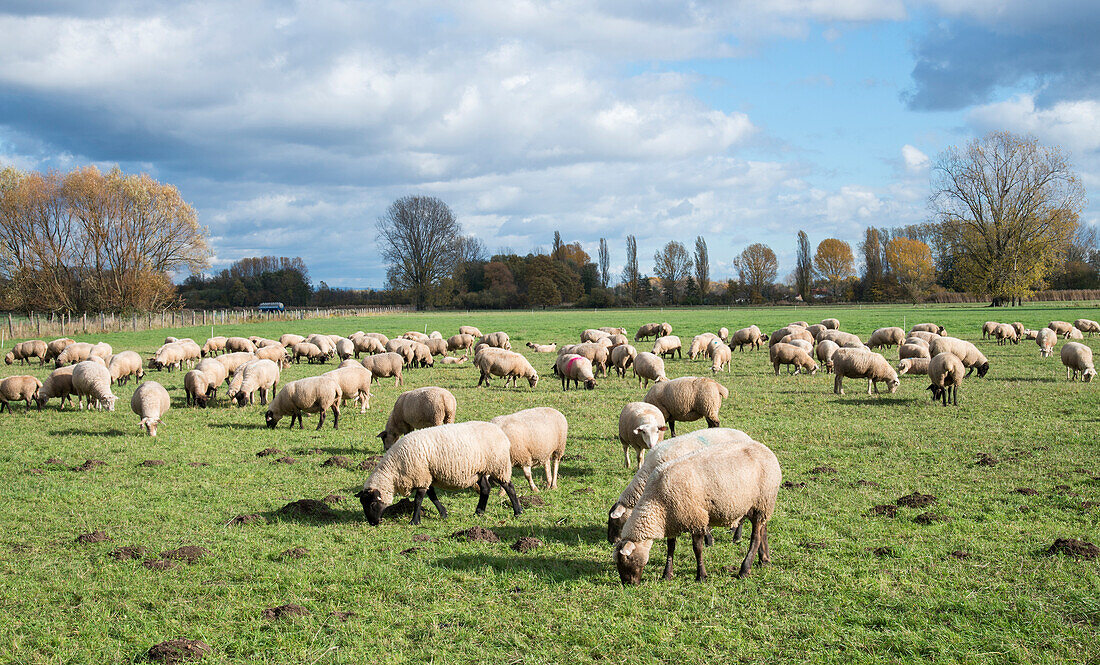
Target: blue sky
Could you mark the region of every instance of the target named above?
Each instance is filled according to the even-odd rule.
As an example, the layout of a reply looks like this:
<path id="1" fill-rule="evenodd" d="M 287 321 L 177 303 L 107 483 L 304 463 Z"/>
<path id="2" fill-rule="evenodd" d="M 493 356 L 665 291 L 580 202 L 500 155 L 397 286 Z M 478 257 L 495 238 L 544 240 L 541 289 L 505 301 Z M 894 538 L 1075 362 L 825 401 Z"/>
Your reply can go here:
<path id="1" fill-rule="evenodd" d="M 0 164 L 25 169 L 67 169 L 86 162 L 144 172 L 177 185 L 210 230 L 214 271 L 243 256 L 270 254 L 304 257 L 315 281 L 350 287 L 382 286 L 385 271 L 375 252 L 375 221 L 392 199 L 409 193 L 435 195 L 450 203 L 467 231 L 481 237 L 490 250 L 546 248 L 555 228 L 594 254 L 600 236 L 609 238 L 613 265 L 622 265 L 626 234 L 636 234 L 643 271 L 652 270 L 651 254 L 668 240 L 708 239 L 715 278 L 731 276 L 733 258 L 750 242 L 766 242 L 779 254 L 781 276 L 793 267 L 794 234 L 804 228 L 814 243 L 830 236 L 857 243 L 867 225 L 890 226 L 926 220 L 930 161 L 944 148 L 997 129 L 1030 134 L 1068 151 L 1088 191 L 1100 185 L 1100 44 L 1100 3 L 1072 0 L 1036 3 L 1019 0 L 775 0 L 770 3 L 605 1 L 402 3 L 260 0 L 240 3 L 0 0 Z M 1089 205 L 1084 221 L 1097 224 L 1097 207 Z"/>

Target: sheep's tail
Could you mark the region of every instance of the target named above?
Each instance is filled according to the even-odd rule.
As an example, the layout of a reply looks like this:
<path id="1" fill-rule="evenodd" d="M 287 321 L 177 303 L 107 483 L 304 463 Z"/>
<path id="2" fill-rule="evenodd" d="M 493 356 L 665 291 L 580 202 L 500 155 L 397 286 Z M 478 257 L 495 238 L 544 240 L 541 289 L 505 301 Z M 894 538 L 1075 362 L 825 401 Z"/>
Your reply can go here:
<path id="1" fill-rule="evenodd" d="M 723 400 L 729 397 L 729 389 L 720 383 L 718 383 L 719 391 Z"/>

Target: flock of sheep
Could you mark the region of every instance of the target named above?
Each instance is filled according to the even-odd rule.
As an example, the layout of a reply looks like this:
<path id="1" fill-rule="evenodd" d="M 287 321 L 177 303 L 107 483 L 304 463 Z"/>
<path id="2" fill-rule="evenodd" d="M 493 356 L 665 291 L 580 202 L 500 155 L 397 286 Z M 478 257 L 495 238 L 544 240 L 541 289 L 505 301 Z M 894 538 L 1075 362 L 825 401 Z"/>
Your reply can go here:
<path id="1" fill-rule="evenodd" d="M 751 526 L 750 546 L 739 573 L 749 574 L 754 556 L 764 563 L 769 561 L 767 530 L 781 480 L 780 464 L 771 449 L 738 430 L 720 427 L 719 408 L 730 391 L 713 377 L 667 378 L 664 359 L 683 356 L 683 345 L 668 323 L 650 323 L 637 330 L 633 343 L 654 338 L 652 351 L 638 351 L 622 328 L 584 329 L 577 344 L 526 344 L 536 353 L 555 354 L 549 368 L 565 389 L 582 386 L 591 391 L 612 368 L 620 378 L 630 370 L 647 391 L 643 400 L 626 404 L 619 415 L 618 431 L 626 468 L 636 459 L 637 472 L 608 512 L 608 537 L 623 584 L 638 583 L 655 539 L 667 539 L 665 578 L 670 578 L 677 535 L 691 533 L 699 580 L 706 578 L 703 556 L 714 526 L 734 527 L 736 542 L 746 519 Z M 303 428 L 303 414 L 318 414 L 318 430 L 331 410 L 334 429 L 339 427 L 340 408 L 350 402 L 364 412 L 370 407 L 372 381 L 387 377 L 403 385 L 403 370 L 442 363 L 462 364 L 472 352 L 480 386 L 499 378 L 513 385 L 522 377 L 535 389 L 540 377 L 528 358 L 511 350 L 509 334 L 462 326 L 454 337 L 410 331 L 397 338 L 359 331 L 350 336 L 285 334 L 277 340 L 254 337 L 211 337 L 200 347 L 194 340 L 169 338 L 145 363 L 135 351 L 114 352 L 110 345 L 82 343 L 69 339 L 19 342 L 4 360 L 54 362 L 57 368 L 43 381 L 27 374 L 0 380 L 0 410 L 15 400 L 42 408 L 52 397 L 71 406 L 75 394 L 81 407 L 114 410 L 117 399 L 110 387 L 144 379 L 146 370 L 182 371 L 187 406 L 207 407 L 224 385 L 224 397 L 239 406 L 252 405 L 258 392 L 268 428 L 286 417 Z M 555 489 L 569 429 L 563 413 L 543 406 L 482 421 L 455 423 L 457 402 L 451 391 L 431 385 L 399 394 L 379 436 L 384 453 L 358 494 L 368 523 L 376 526 L 396 495 L 413 495 L 412 524 L 419 523 L 425 496 L 446 516 L 435 489 L 478 489 L 477 514 L 484 513 L 493 483 L 504 489 L 516 517 L 523 512 L 511 480 L 512 468 L 519 467 L 532 491 L 538 492 L 531 468 L 544 466 L 547 489 Z M 712 373 L 729 372 L 733 349 L 768 347 L 772 369 L 812 374 L 821 366 L 835 375 L 834 393 L 842 395 L 844 378 L 868 380 L 868 395 L 882 383 L 893 394 L 902 374 L 928 375 L 933 400 L 956 404 L 964 376 L 987 374 L 990 363 L 973 343 L 947 336 L 943 327 L 932 323 L 878 329 L 866 340 L 842 330 L 836 318 L 812 325 L 800 320 L 766 335 L 756 326 L 695 335 L 688 348 L 689 359 L 710 358 Z M 1034 339 L 1044 357 L 1051 356 L 1058 338 L 1078 338 L 1100 332 L 1097 322 L 1080 318 L 1072 324 L 1058 320 L 1035 332 L 1019 324 L 985 323 L 982 336 L 1002 343 Z M 138 386 L 130 401 L 142 430 L 153 437 L 171 402 L 166 388 L 151 379 Z M 1089 381 L 1096 375 L 1090 347 L 1070 340 L 1060 350 L 1068 378 Z M 292 362 L 324 363 L 334 357 L 341 361 L 335 370 L 279 385 L 281 371 Z M 709 429 L 676 437 L 675 423 L 705 419 Z M 874 349 L 897 346 L 900 353 L 896 368 Z"/>

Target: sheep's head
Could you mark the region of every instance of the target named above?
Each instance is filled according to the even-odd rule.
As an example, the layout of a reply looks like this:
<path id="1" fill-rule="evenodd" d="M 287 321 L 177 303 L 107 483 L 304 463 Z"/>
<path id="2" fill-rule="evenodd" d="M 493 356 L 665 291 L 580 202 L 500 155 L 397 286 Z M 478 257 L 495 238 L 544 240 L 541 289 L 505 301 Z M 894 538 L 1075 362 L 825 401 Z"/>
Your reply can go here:
<path id="1" fill-rule="evenodd" d="M 889 389 L 889 393 L 893 394 L 897 391 L 900 386 L 900 378 L 895 377 L 888 380 L 887 382 Z"/>
<path id="2" fill-rule="evenodd" d="M 150 436 L 155 437 L 157 436 L 157 428 L 159 424 L 159 419 L 146 417 L 142 419 L 139 424 L 140 428 Z"/>
<path id="3" fill-rule="evenodd" d="M 592 390 L 596 387 L 597 383 L 594 378 L 588 378 L 590 379 L 585 379 L 584 384 L 586 390 Z"/>
<path id="4" fill-rule="evenodd" d="M 5 364 L 9 365 L 13 364 L 15 358 L 14 356 L 14 352 L 8 352 L 5 356 L 4 360 Z"/>
<path id="5" fill-rule="evenodd" d="M 530 387 L 535 388 L 539 380 L 537 373 L 536 373 L 529 377 L 528 378 Z M 594 386 L 594 381 L 593 384 Z"/>
<path id="6" fill-rule="evenodd" d="M 107 406 L 107 410 L 111 412 L 115 411 L 115 405 L 117 400 L 117 396 L 111 395 L 104 400 Z"/>
<path id="7" fill-rule="evenodd" d="M 652 540 L 638 542 L 626 540 L 617 542 L 613 551 L 613 557 L 617 566 L 621 582 L 625 585 L 632 585 L 640 583 L 642 571 L 648 561 Z"/>
<path id="8" fill-rule="evenodd" d="M 1097 370 L 1093 367 L 1088 367 L 1083 373 L 1083 381 L 1087 383 L 1091 381 L 1097 374 Z"/>
<path id="9" fill-rule="evenodd" d="M 279 418 L 275 416 L 273 412 L 269 409 L 265 414 L 265 421 L 268 428 L 274 429 L 277 425 Z"/>
<path id="10" fill-rule="evenodd" d="M 232 398 L 235 400 L 237 405 L 242 407 L 246 406 L 247 402 L 248 395 L 242 391 L 238 391 Z"/>
<path id="11" fill-rule="evenodd" d="M 375 435 L 381 440 L 384 452 L 385 451 L 392 447 L 398 438 L 397 434 L 386 429 Z"/>
<path id="12" fill-rule="evenodd" d="M 932 393 L 931 398 L 934 402 L 942 398 L 944 391 L 944 389 L 934 384 L 930 384 L 927 389 Z"/>
<path id="13" fill-rule="evenodd" d="M 977 366 L 977 374 L 979 378 L 983 378 L 988 371 L 990 366 L 988 361 L 981 363 L 981 365 Z"/>
<path id="14" fill-rule="evenodd" d="M 668 430 L 667 425 L 652 423 L 644 423 L 633 430 L 633 433 L 637 436 L 641 436 L 647 449 L 651 449 L 662 439 L 663 433 Z"/>
<path id="15" fill-rule="evenodd" d="M 197 394 L 194 396 L 195 404 L 200 408 L 205 408 L 207 405 L 208 397 L 204 394 Z"/>
<path id="16" fill-rule="evenodd" d="M 607 538 L 609 543 L 614 544 L 619 540 L 622 530 L 626 522 L 632 513 L 632 509 L 627 508 L 617 503 L 609 512 L 607 531 Z"/>
<path id="17" fill-rule="evenodd" d="M 380 491 L 376 489 L 367 490 L 365 489 L 355 494 L 361 501 L 366 519 L 370 525 L 376 526 L 380 523 L 383 512 L 386 506 L 383 503 Z"/>

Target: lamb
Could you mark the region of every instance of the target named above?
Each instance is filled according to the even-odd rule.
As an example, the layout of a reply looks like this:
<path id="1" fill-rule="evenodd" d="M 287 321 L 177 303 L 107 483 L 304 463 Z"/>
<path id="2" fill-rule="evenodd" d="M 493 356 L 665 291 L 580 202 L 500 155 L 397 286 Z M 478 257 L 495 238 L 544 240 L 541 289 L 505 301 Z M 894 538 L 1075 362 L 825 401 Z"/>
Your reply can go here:
<path id="1" fill-rule="evenodd" d="M 834 386 L 834 393 L 838 395 L 844 395 L 842 384 L 844 378 L 864 378 L 868 380 L 868 395 L 872 394 L 872 387 L 878 393 L 877 382 L 886 382 L 890 394 L 895 393 L 900 384 L 896 370 L 891 366 L 882 355 L 868 350 L 847 348 L 840 348 L 833 355 L 833 361 L 835 377 Z"/>
<path id="2" fill-rule="evenodd" d="M 842 348 L 856 348 L 861 349 L 865 347 L 862 341 L 857 335 L 837 330 L 829 330 L 821 334 L 819 341 L 824 340 L 832 341 Z"/>
<path id="3" fill-rule="evenodd" d="M 482 332 L 476 327 L 472 326 L 459 326 L 459 334 L 468 335 L 478 339 L 482 338 L 483 336 Z"/>
<path id="4" fill-rule="evenodd" d="M 769 352 L 770 359 L 773 365 L 775 375 L 778 376 L 780 365 L 794 366 L 796 374 L 805 371 L 812 376 L 818 370 L 817 365 L 806 350 L 790 344 L 778 343 L 770 347 Z"/>
<path id="5" fill-rule="evenodd" d="M 75 342 L 65 347 L 63 351 L 56 356 L 55 363 L 55 367 L 61 367 L 67 365 L 74 364 L 88 360 L 93 348 L 93 344 L 82 342 Z"/>
<path id="6" fill-rule="evenodd" d="M 836 330 L 840 328 L 840 324 L 838 319 L 834 318 L 826 318 L 819 323 L 824 326 L 828 329 Z"/>
<path id="7" fill-rule="evenodd" d="M 279 341 L 285 348 L 291 348 L 296 344 L 305 341 L 304 337 L 300 335 L 289 333 L 287 333 L 280 336 Z"/>
<path id="8" fill-rule="evenodd" d="M 108 368 L 110 373 L 112 383 L 119 385 L 123 385 L 128 382 L 130 376 L 134 376 L 136 380 L 140 382 L 144 376 L 144 371 L 142 365 L 142 359 L 136 352 L 127 350 L 119 353 L 112 356 L 108 364 Z"/>
<path id="9" fill-rule="evenodd" d="M 711 378 L 690 376 L 655 383 L 643 400 L 660 408 L 673 436 L 675 436 L 675 421 L 687 422 L 705 418 L 708 427 L 720 427 L 719 411 L 723 399 L 728 398 L 729 392 L 727 388 Z"/>
<path id="10" fill-rule="evenodd" d="M 440 338 L 430 338 L 426 344 L 432 356 L 446 356 L 448 353 L 448 346 L 447 341 Z"/>
<path id="11" fill-rule="evenodd" d="M 84 399 L 90 409 L 94 402 L 97 409 L 106 407 L 108 411 L 114 411 L 117 398 L 110 390 L 110 372 L 105 366 L 93 361 L 82 361 L 74 366 L 72 378 L 73 390 L 79 399 Z"/>
<path id="12" fill-rule="evenodd" d="M 254 344 L 246 338 L 240 337 L 227 337 L 225 347 L 228 352 L 241 352 L 254 353 L 256 349 Z"/>
<path id="13" fill-rule="evenodd" d="M 910 334 L 913 332 L 928 332 L 937 334 L 941 336 L 945 335 L 945 331 L 944 327 L 934 323 L 921 323 L 913 326 L 910 330 Z"/>
<path id="14" fill-rule="evenodd" d="M 941 336 L 937 333 L 935 333 L 924 331 L 910 331 L 909 338 L 913 338 L 914 337 L 922 339 L 930 345 L 932 341 Z"/>
<path id="15" fill-rule="evenodd" d="M 701 355 L 707 355 L 709 358 L 709 348 L 712 340 L 717 340 L 721 341 L 717 335 L 707 332 L 694 337 L 689 347 L 689 359 L 694 360 Z"/>
<path id="16" fill-rule="evenodd" d="M 822 340 L 816 345 L 815 352 L 817 358 L 825 368 L 827 373 L 831 373 L 833 368 L 832 356 L 840 348 L 836 343 L 830 340 Z"/>
<path id="17" fill-rule="evenodd" d="M 711 369 L 713 373 L 717 373 L 721 371 L 723 366 L 729 374 L 732 357 L 732 350 L 719 339 L 714 339 L 711 344 L 710 355 L 712 359 L 712 364 Z"/>
<path id="18" fill-rule="evenodd" d="M 635 347 L 629 344 L 626 344 L 614 347 L 611 351 L 611 364 L 615 369 L 620 378 L 625 377 L 627 369 L 633 365 L 634 360 L 638 353 Z"/>
<path id="19" fill-rule="evenodd" d="M 477 339 L 473 336 L 468 334 L 458 334 L 447 339 L 448 351 L 464 350 L 468 351 L 472 349 Z"/>
<path id="20" fill-rule="evenodd" d="M 504 432 L 510 442 L 510 457 L 512 466 L 521 469 L 532 491 L 538 494 L 539 490 L 533 480 L 531 471 L 532 467 L 542 463 L 546 476 L 547 490 L 557 489 L 559 465 L 565 449 L 568 432 L 568 424 L 564 415 L 555 409 L 546 406 L 522 410 L 512 414 L 493 417 L 490 422 L 499 426 Z"/>
<path id="21" fill-rule="evenodd" d="M 582 356 L 570 353 L 559 355 L 553 368 L 555 374 L 560 377 L 563 391 L 568 390 L 569 382 L 573 382 L 574 387 L 578 387 L 581 382 L 586 390 L 593 390 L 596 386 L 591 360 Z"/>
<path id="22" fill-rule="evenodd" d="M 1044 328 L 1037 333 L 1036 342 L 1040 349 L 1040 353 L 1041 357 L 1049 357 L 1053 355 L 1053 349 L 1057 342 L 1057 335 L 1055 331 L 1049 328 Z"/>
<path id="23" fill-rule="evenodd" d="M 630 402 L 623 407 L 619 419 L 619 440 L 623 449 L 625 467 L 630 469 L 630 449 L 636 452 L 637 465 L 640 470 L 646 457 L 646 452 L 661 442 L 665 432 L 668 428 L 661 411 L 654 405 L 643 402 Z"/>
<path id="24" fill-rule="evenodd" d="M 292 428 L 296 418 L 299 423 L 300 428 L 304 428 L 303 413 L 320 413 L 316 430 L 320 430 L 325 419 L 325 411 L 331 408 L 333 415 L 333 428 L 337 430 L 339 419 L 339 405 L 342 395 L 339 384 L 331 378 L 321 375 L 288 382 L 269 404 L 265 414 L 265 422 L 269 428 L 274 429 L 281 418 L 287 415 L 291 416 L 290 427 Z"/>
<path id="25" fill-rule="evenodd" d="M 596 329 L 585 329 L 580 336 L 580 342 L 596 342 L 600 339 L 610 337 L 610 333 Z"/>
<path id="26" fill-rule="evenodd" d="M 925 344 L 902 344 L 899 348 L 899 359 L 914 358 L 931 358 L 929 346 Z"/>
<path id="27" fill-rule="evenodd" d="M 976 369 L 979 377 L 984 377 L 989 369 L 989 363 L 985 356 L 971 342 L 951 337 L 942 336 L 930 342 L 930 354 L 933 358 L 940 353 L 947 351 L 954 353 L 968 369 L 967 376 Z"/>
<path id="28" fill-rule="evenodd" d="M 691 533 L 696 561 L 696 581 L 704 581 L 708 577 L 702 560 L 709 527 L 716 525 L 735 526 L 747 518 L 753 526 L 747 554 L 740 567 L 739 576 L 744 577 L 750 573 L 753 558 L 758 556 L 761 566 L 770 562 L 767 526 L 774 510 L 782 475 L 778 459 L 765 444 L 750 440 L 742 442 L 714 445 L 665 463 L 648 478 L 634 511 L 623 527 L 621 540 L 615 545 L 613 554 L 622 584 L 638 584 L 655 538 L 666 538 L 667 550 L 663 579 L 672 579 L 676 537 L 683 532 Z"/>
<path id="29" fill-rule="evenodd" d="M 265 359 L 257 359 L 240 367 L 234 375 L 228 387 L 226 395 L 231 400 L 236 400 L 237 406 L 243 406 L 254 403 L 254 394 L 259 391 L 261 405 L 266 405 L 270 397 L 274 395 L 281 376 L 280 368 L 275 362 Z"/>
<path id="30" fill-rule="evenodd" d="M 1069 334 L 1073 327 L 1070 323 L 1063 321 L 1051 321 L 1047 327 L 1053 330 L 1058 336 L 1065 337 Z"/>
<path id="31" fill-rule="evenodd" d="M 355 344 L 349 339 L 341 337 L 335 343 L 337 357 L 343 360 L 350 358 L 355 354 Z"/>
<path id="32" fill-rule="evenodd" d="M 678 336 L 669 335 L 660 337 L 655 341 L 652 353 L 656 355 L 682 358 L 682 347 L 680 339 Z"/>
<path id="33" fill-rule="evenodd" d="M 319 363 L 323 364 L 327 359 L 327 355 L 320 347 L 313 343 L 309 342 L 301 342 L 296 344 L 292 347 L 295 362 L 300 364 L 301 358 L 306 358 L 308 363 Z"/>
<path id="34" fill-rule="evenodd" d="M 232 375 L 240 366 L 255 359 L 256 355 L 246 352 L 235 352 L 217 356 L 214 360 L 223 366 L 226 370 L 227 377 Z"/>
<path id="35" fill-rule="evenodd" d="M 994 333 L 997 339 L 998 345 L 1004 345 L 1008 342 L 1012 342 L 1016 346 L 1019 342 L 1019 334 L 1013 326 L 1008 324 L 998 324 L 998 325 Z"/>
<path id="36" fill-rule="evenodd" d="M 965 368 L 962 362 L 953 354 L 949 352 L 944 352 L 937 355 L 930 360 L 928 372 L 931 383 L 928 388 L 932 393 L 932 401 L 940 399 L 945 408 L 950 400 L 954 406 L 958 405 L 957 397 L 959 388 L 962 384 Z"/>
<path id="37" fill-rule="evenodd" d="M 1090 382 L 1097 374 L 1093 360 L 1093 353 L 1090 347 L 1077 342 L 1068 342 L 1062 347 L 1060 355 L 1062 363 L 1067 367 L 1067 380 L 1076 380 L 1079 371 L 1084 382 Z"/>
<path id="38" fill-rule="evenodd" d="M 654 471 L 667 462 L 713 445 L 752 441 L 750 437 L 742 431 L 728 428 L 711 428 L 672 438 L 653 447 L 640 464 L 631 482 L 626 486 L 608 512 L 607 538 L 609 543 L 615 544 L 620 538 L 623 527 L 633 511 Z M 733 539 L 736 543 L 740 540 L 740 524 Z"/>
<path id="39" fill-rule="evenodd" d="M 531 388 L 535 388 L 539 378 L 537 373 L 528 360 L 521 354 L 505 350 L 494 350 L 490 348 L 474 356 L 474 364 L 480 371 L 478 386 L 484 385 L 488 388 L 490 378 L 495 376 L 504 377 L 504 384 L 506 388 L 510 378 L 514 388 L 519 377 L 527 378 Z"/>
<path id="40" fill-rule="evenodd" d="M 887 327 L 875 330 L 872 334 L 866 345 L 870 348 L 888 347 L 901 345 L 906 337 L 905 331 L 898 327 Z"/>
<path id="41" fill-rule="evenodd" d="M 1081 318 L 1073 321 L 1073 327 L 1081 332 L 1090 336 L 1095 333 L 1100 333 L 1100 325 L 1097 321 Z"/>
<path id="42" fill-rule="evenodd" d="M 464 489 L 477 485 L 480 497 L 474 515 L 483 515 L 488 502 L 491 482 L 500 485 L 508 495 L 515 517 L 523 513 L 511 479 L 510 441 L 504 431 L 496 424 L 478 420 L 455 424 L 446 424 L 409 433 L 399 439 L 383 456 L 358 493 L 368 523 L 377 527 L 385 508 L 392 503 L 394 495 L 415 492 L 412 524 L 420 524 L 422 500 L 427 495 L 443 519 L 448 513 L 436 495 L 435 488 Z"/>
<path id="43" fill-rule="evenodd" d="M 501 331 L 499 332 L 490 333 L 483 337 L 482 341 L 492 347 L 501 348 L 507 350 L 511 350 L 510 338 L 507 333 Z"/>
<path id="44" fill-rule="evenodd" d="M 660 323 L 648 323 L 641 326 L 636 333 L 634 337 L 634 341 L 639 341 L 646 340 L 651 337 L 655 338 L 659 336 L 661 325 Z"/>
<path id="45" fill-rule="evenodd" d="M 159 383 L 155 381 L 149 381 L 144 383 L 136 389 L 131 398 L 131 410 L 140 417 L 139 427 L 151 437 L 156 437 L 158 428 L 164 414 L 170 409 L 171 403 L 170 397 L 166 389 Z"/>
<path id="46" fill-rule="evenodd" d="M 25 412 L 29 411 L 32 399 L 37 403 L 43 383 L 34 376 L 26 375 L 5 377 L 0 383 L 0 413 L 5 409 L 11 410 L 9 402 L 16 401 L 24 401 L 26 405 Z"/>
<path id="47" fill-rule="evenodd" d="M 227 337 L 223 336 L 215 336 L 207 339 L 201 349 L 201 354 L 203 357 L 216 355 L 220 352 L 225 352 L 226 350 Z"/>
<path id="48" fill-rule="evenodd" d="M 545 345 L 543 344 L 537 344 L 532 342 L 528 342 L 525 344 L 536 353 L 555 353 L 557 350 L 557 344 L 555 343 Z"/>
<path id="49" fill-rule="evenodd" d="M 255 358 L 269 360 L 276 363 L 280 368 L 290 367 L 290 359 L 283 346 L 277 344 L 273 346 L 270 345 L 258 348 L 255 353 Z"/>
<path id="50" fill-rule="evenodd" d="M 740 329 L 733 334 L 729 343 L 729 347 L 737 346 L 739 351 L 743 351 L 743 347 L 748 345 L 752 351 L 757 348 L 767 340 L 767 337 L 763 335 L 757 326 L 753 325 L 748 327 Z"/>
<path id="51" fill-rule="evenodd" d="M 450 365 L 463 364 L 467 359 L 467 355 L 465 354 L 460 357 L 445 357 L 441 358 L 441 362 L 446 365 Z"/>
<path id="52" fill-rule="evenodd" d="M 665 371 L 664 361 L 660 356 L 647 352 L 641 352 L 636 355 L 633 362 L 634 374 L 638 377 L 639 387 L 648 387 L 650 381 L 657 383 L 663 381 L 668 381 Z"/>
<path id="53" fill-rule="evenodd" d="M 395 377 L 395 386 L 403 385 L 402 369 L 403 367 L 403 358 L 398 354 L 389 352 L 366 357 L 362 359 L 361 364 L 372 373 L 372 380 L 382 378 Z"/>
<path id="54" fill-rule="evenodd" d="M 931 358 L 924 358 L 908 358 L 900 360 L 897 367 L 898 376 L 905 374 L 922 375 L 927 375 Z"/>
<path id="55" fill-rule="evenodd" d="M 64 350 L 68 346 L 76 342 L 75 340 L 68 338 L 59 338 L 49 342 L 47 345 L 47 351 L 43 362 L 49 362 L 56 359 Z"/>
<path id="56" fill-rule="evenodd" d="M 993 337 L 1000 323 L 995 321 L 986 321 L 982 326 L 982 339 L 989 339 Z"/>
<path id="57" fill-rule="evenodd" d="M 424 387 L 401 393 L 395 401 L 384 428 L 377 436 L 381 441 L 384 452 L 389 450 L 401 436 L 415 430 L 455 422 L 457 400 L 451 392 L 441 387 Z"/>
<path id="58" fill-rule="evenodd" d="M 323 376 L 328 376 L 335 380 L 341 387 L 342 399 L 342 406 L 349 400 L 360 403 L 360 414 L 365 413 L 370 407 L 371 394 L 370 389 L 373 377 L 372 373 L 353 359 L 349 359 L 337 369 L 324 373 Z"/>
<path id="59" fill-rule="evenodd" d="M 68 401 L 70 407 L 74 406 L 71 395 L 75 392 L 72 386 L 72 378 L 73 364 L 55 369 L 51 373 L 42 383 L 36 400 L 38 410 L 42 409 L 49 399 L 55 397 L 59 398 L 59 410 L 64 407 L 64 403 Z"/>
<path id="60" fill-rule="evenodd" d="M 11 365 L 14 361 L 19 360 L 25 365 L 30 358 L 38 358 L 41 365 L 45 363 L 48 352 L 48 347 L 47 343 L 41 340 L 31 340 L 15 344 L 12 350 L 5 357 L 5 363 Z"/>

